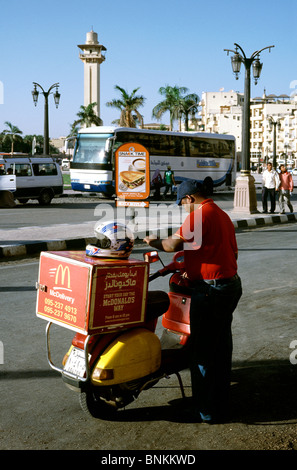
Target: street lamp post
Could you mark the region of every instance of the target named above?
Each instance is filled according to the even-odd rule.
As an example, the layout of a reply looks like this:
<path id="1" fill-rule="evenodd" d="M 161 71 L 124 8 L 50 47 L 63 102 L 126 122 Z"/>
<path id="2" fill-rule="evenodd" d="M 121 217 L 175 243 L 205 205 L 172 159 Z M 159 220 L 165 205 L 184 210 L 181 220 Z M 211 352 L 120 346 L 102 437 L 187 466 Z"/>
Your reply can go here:
<path id="1" fill-rule="evenodd" d="M 32 92 L 33 101 L 35 106 L 37 105 L 38 97 L 39 93 L 37 89 L 38 86 L 41 89 L 45 99 L 44 112 L 44 137 L 43 154 L 45 155 L 49 155 L 49 130 L 48 107 L 48 96 L 52 93 L 50 93 L 53 88 L 56 87 L 56 91 L 54 94 L 54 99 L 56 107 L 57 109 L 59 104 L 60 98 L 60 94 L 58 91 L 59 83 L 57 83 L 53 84 L 46 92 L 42 87 L 42 86 L 35 82 L 33 82 L 34 88 Z"/>
<path id="2" fill-rule="evenodd" d="M 284 144 L 285 156 L 285 167 L 287 167 L 288 153 L 288 149 L 290 146 L 287 142 Z"/>
<path id="3" fill-rule="evenodd" d="M 281 124 L 280 119 L 274 120 L 273 117 L 269 116 L 268 119 L 271 130 L 273 126 L 273 167 L 276 171 L 276 128 L 277 126 L 279 131 L 280 130 Z"/>
<path id="4" fill-rule="evenodd" d="M 257 213 L 257 204 L 254 180 L 250 173 L 250 84 L 251 66 L 253 70 L 253 76 L 256 84 L 260 77 L 263 64 L 260 61 L 259 57 L 261 52 L 266 49 L 270 49 L 275 46 L 268 46 L 253 53 L 250 58 L 247 58 L 243 50 L 238 44 L 234 43 L 236 50 L 224 49 L 227 53 L 231 52 L 234 54 L 231 59 L 232 68 L 237 80 L 241 67 L 241 63 L 243 63 L 245 67 L 244 98 L 242 130 L 242 163 L 240 176 L 236 181 L 234 200 L 234 211 Z"/>

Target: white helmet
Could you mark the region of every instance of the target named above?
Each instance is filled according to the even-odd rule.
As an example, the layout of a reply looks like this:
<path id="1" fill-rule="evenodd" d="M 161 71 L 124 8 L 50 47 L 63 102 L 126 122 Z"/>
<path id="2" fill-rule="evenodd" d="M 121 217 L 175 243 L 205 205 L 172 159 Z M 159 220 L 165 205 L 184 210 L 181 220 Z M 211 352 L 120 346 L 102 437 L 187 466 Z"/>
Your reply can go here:
<path id="1" fill-rule="evenodd" d="M 95 235 L 98 239 L 95 245 L 87 245 L 86 250 L 86 254 L 89 256 L 109 258 L 128 258 L 132 251 L 134 243 L 134 238 L 130 229 L 120 222 L 114 221 L 110 221 L 102 223 L 96 223 L 94 231 Z"/>

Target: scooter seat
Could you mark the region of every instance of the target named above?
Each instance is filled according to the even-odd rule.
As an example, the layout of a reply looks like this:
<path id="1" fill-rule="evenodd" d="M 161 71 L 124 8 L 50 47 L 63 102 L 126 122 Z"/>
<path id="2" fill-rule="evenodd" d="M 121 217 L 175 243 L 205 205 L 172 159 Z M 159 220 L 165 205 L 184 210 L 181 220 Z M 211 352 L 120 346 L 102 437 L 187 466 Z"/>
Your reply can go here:
<path id="1" fill-rule="evenodd" d="M 163 291 L 148 291 L 147 303 L 146 320 L 148 321 L 157 318 L 163 314 L 168 310 L 170 303 L 169 297 L 167 293 Z"/>

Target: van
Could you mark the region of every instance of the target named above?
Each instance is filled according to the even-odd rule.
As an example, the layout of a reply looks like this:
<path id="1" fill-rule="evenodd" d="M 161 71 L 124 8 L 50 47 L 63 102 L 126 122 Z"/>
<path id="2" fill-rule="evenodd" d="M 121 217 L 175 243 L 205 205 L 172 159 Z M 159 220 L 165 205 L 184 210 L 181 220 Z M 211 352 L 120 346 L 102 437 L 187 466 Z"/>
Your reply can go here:
<path id="1" fill-rule="evenodd" d="M 40 205 L 49 205 L 55 196 L 59 196 L 63 194 L 63 179 L 61 170 L 59 164 L 51 157 L 42 157 L 14 156 L 8 157 L 0 157 L 0 172 L 6 174 L 9 169 L 15 177 L 16 181 L 16 189 L 14 192 L 14 198 L 24 204 L 30 199 L 37 199 Z"/>

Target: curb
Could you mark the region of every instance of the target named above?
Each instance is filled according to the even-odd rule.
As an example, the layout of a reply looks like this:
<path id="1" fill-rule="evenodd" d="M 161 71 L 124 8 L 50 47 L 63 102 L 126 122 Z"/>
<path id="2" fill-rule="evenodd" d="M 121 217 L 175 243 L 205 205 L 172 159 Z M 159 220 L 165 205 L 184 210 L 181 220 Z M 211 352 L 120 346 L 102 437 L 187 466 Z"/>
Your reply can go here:
<path id="1" fill-rule="evenodd" d="M 88 243 L 94 243 L 96 239 L 94 238 L 74 238 L 76 239 L 59 240 L 36 242 L 32 242 L 10 245 L 4 245 L 0 246 L 0 261 L 4 261 L 10 258 L 22 258 L 35 255 L 43 251 L 52 251 L 75 250 L 84 249 Z M 235 229 L 254 228 L 267 225 L 275 225 L 297 221 L 297 214 L 291 213 L 292 214 L 274 215 L 263 217 L 257 217 L 245 219 L 232 219 Z M 142 241 L 146 234 L 145 232 L 139 232 L 135 242 L 138 245 L 142 244 Z M 179 227 L 170 227 L 168 230 L 168 235 L 170 235 L 176 231 Z"/>
<path id="2" fill-rule="evenodd" d="M 250 228 L 257 227 L 265 225 L 272 225 L 285 223 L 292 222 L 297 222 L 297 214 L 292 213 L 290 214 L 284 214 L 267 216 L 245 219 L 233 220 L 233 222 L 235 229 Z"/>

